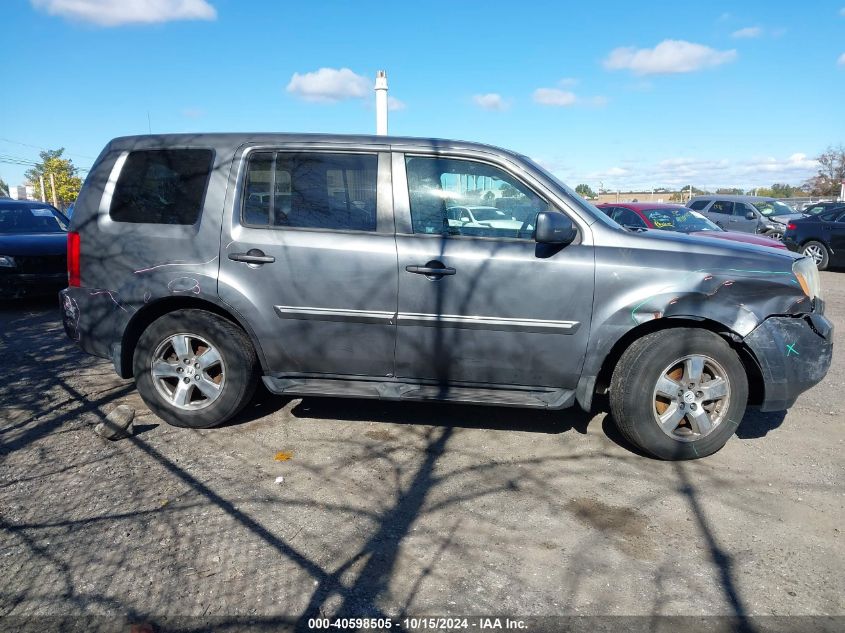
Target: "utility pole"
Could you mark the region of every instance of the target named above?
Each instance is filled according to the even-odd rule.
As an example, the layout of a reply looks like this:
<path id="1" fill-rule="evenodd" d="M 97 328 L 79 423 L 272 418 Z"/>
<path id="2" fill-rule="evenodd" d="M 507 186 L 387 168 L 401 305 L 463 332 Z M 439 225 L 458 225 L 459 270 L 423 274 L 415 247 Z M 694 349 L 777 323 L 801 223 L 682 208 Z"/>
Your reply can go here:
<path id="1" fill-rule="evenodd" d="M 388 135 L 388 87 L 386 73 L 383 69 L 377 72 L 375 83 L 376 101 L 376 135 Z"/>
<path id="2" fill-rule="evenodd" d="M 46 202 L 46 196 L 45 183 L 43 175 L 42 175 L 38 178 L 40 178 L 40 186 L 41 198 L 41 202 Z"/>
<path id="3" fill-rule="evenodd" d="M 56 189 L 54 174 L 51 171 L 50 175 L 50 179 L 52 192 L 52 201 L 54 207 L 58 208 L 58 205 Z"/>

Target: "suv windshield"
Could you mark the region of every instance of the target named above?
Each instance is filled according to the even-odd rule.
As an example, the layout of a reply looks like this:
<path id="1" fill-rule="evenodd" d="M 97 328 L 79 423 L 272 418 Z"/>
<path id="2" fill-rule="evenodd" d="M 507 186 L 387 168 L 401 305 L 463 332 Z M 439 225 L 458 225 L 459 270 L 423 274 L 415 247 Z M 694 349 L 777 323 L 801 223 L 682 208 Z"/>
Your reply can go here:
<path id="1" fill-rule="evenodd" d="M 48 207 L 41 207 L 16 206 L 12 207 L 0 207 L 0 234 L 19 233 L 62 233 L 67 231 L 67 221 L 60 213 Z"/>
<path id="2" fill-rule="evenodd" d="M 795 211 L 790 207 L 784 203 L 779 201 L 759 201 L 752 204 L 765 216 L 795 214 Z"/>
<path id="3" fill-rule="evenodd" d="M 721 231 L 722 229 L 699 213 L 687 208 L 679 208 L 673 209 L 661 208 L 659 209 L 648 209 L 641 211 L 653 225 L 658 229 L 687 233 L 701 231 Z"/>

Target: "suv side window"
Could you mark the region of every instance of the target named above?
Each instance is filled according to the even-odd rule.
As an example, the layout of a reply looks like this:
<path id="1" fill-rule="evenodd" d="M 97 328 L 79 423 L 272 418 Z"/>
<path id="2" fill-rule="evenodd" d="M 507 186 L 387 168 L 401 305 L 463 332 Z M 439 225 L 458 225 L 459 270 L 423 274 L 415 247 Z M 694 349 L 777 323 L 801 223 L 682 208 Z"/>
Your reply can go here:
<path id="1" fill-rule="evenodd" d="M 701 210 L 705 208 L 710 201 L 708 200 L 696 200 L 688 205 L 688 209 L 689 208 L 693 210 Z"/>
<path id="2" fill-rule="evenodd" d="M 549 209 L 549 204 L 526 186 L 501 169 L 475 161 L 460 159 L 406 156 L 406 163 L 412 226 L 414 234 L 422 234 L 531 239 L 537 214 Z M 469 207 L 472 219 L 467 214 L 451 215 L 450 207 Z"/>
<path id="3" fill-rule="evenodd" d="M 714 213 L 719 213 L 729 215 L 733 215 L 734 203 L 730 201 L 715 201 L 708 211 Z"/>
<path id="4" fill-rule="evenodd" d="M 755 209 L 746 203 L 736 202 L 734 205 L 734 211 L 733 215 L 743 217 L 749 212 L 755 213 L 755 218 L 757 215 Z"/>
<path id="5" fill-rule="evenodd" d="M 209 149 L 175 149 L 171 150 L 139 150 L 129 152 L 116 183 L 109 210 L 110 218 L 116 222 L 185 225 L 196 224 L 200 214 L 213 160 L 213 152 Z"/>
<path id="6" fill-rule="evenodd" d="M 631 210 L 626 208 L 616 208 L 612 216 L 615 221 L 621 225 L 627 227 L 642 228 L 646 228 L 646 224 L 641 217 Z"/>
<path id="7" fill-rule="evenodd" d="M 275 152 L 256 152 L 250 156 L 246 173 L 241 216 L 243 224 L 256 227 L 276 228 L 287 227 L 338 230 L 376 231 L 377 156 L 373 154 L 347 154 Z"/>

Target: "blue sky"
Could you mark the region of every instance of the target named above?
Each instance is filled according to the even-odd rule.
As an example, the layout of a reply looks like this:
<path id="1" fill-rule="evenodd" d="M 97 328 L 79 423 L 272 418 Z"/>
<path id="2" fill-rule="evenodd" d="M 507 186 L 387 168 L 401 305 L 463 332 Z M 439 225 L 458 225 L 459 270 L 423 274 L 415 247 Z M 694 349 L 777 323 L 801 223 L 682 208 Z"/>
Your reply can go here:
<path id="1" fill-rule="evenodd" d="M 0 156 L 37 159 L 38 147 L 64 147 L 76 164 L 86 168 L 111 137 L 148 132 L 148 118 L 153 132 L 264 131 L 372 133 L 375 127 L 371 83 L 377 69 L 386 69 L 395 108 L 390 115 L 390 134 L 457 138 L 492 143 L 530 155 L 573 186 L 581 182 L 616 189 L 685 185 L 750 187 L 782 182 L 798 184 L 814 173 L 813 157 L 830 145 L 845 142 L 845 1 L 641 2 L 365 2 L 227 0 L 3 0 L 4 43 L 0 66 L 5 86 L 0 104 Z M 0 176 L 12 185 L 20 183 L 26 167 L 0 162 Z"/>

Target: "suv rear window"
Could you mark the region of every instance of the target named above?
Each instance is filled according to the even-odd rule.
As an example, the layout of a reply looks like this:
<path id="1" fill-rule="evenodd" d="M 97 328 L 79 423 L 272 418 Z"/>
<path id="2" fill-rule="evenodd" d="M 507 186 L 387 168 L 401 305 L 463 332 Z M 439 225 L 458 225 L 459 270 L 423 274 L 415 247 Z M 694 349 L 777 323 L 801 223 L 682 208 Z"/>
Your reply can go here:
<path id="1" fill-rule="evenodd" d="M 195 224 L 199 217 L 213 161 L 213 152 L 208 149 L 177 149 L 173 150 L 140 150 L 130 152 L 120 173 L 112 197 L 109 214 L 112 220 L 116 222 L 187 225 Z"/>

